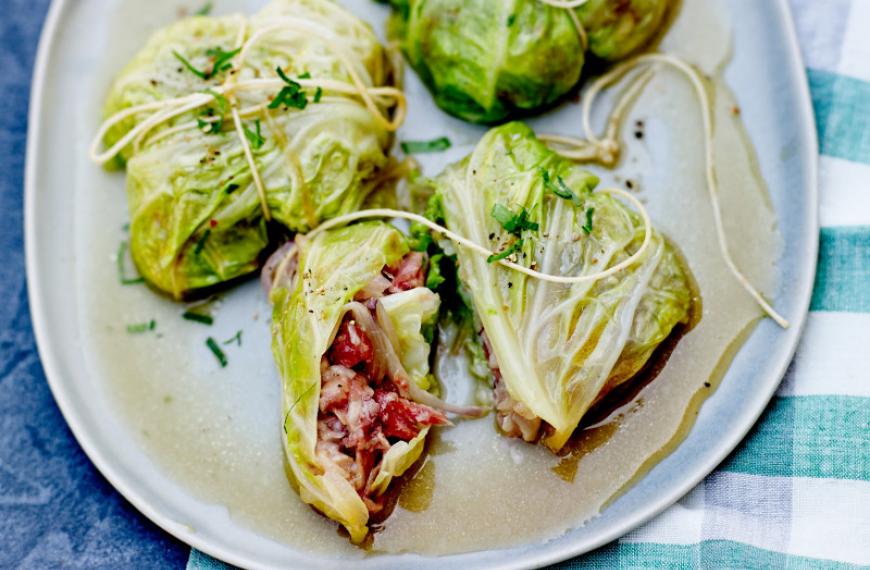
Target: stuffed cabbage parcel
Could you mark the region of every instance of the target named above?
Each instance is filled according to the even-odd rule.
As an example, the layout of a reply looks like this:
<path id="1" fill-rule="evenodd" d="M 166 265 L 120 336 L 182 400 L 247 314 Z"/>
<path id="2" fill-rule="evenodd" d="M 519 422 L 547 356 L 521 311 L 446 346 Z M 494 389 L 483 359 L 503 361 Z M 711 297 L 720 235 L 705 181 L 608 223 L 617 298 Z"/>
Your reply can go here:
<path id="1" fill-rule="evenodd" d="M 105 106 L 105 117 L 123 118 L 107 131 L 103 141 L 108 149 L 148 121 L 151 128 L 118 151 L 113 163 L 126 166 L 130 216 L 132 256 L 142 276 L 155 287 L 176 298 L 255 271 L 268 241 L 266 221 L 270 218 L 292 231 L 307 231 L 325 219 L 357 209 L 373 187 L 371 182 L 385 164 L 392 137 L 383 120 L 348 87 L 358 80 L 366 87 L 391 86 L 394 79 L 388 56 L 369 26 L 328 0 L 275 0 L 255 16 L 195 17 L 181 20 L 156 33 L 116 79 Z M 375 97 L 376 111 L 389 117 L 391 102 Z M 127 118 L 117 114 L 148 104 Z"/>
<path id="2" fill-rule="evenodd" d="M 399 42 L 409 62 L 431 90 L 438 105 L 447 112 L 468 121 L 483 123 L 497 122 L 515 114 L 533 112 L 558 100 L 578 83 L 584 60 L 583 47 L 577 30 L 567 10 L 548 6 L 536 0 L 393 0 L 395 11 L 391 21 L 390 35 Z"/>
<path id="3" fill-rule="evenodd" d="M 411 252 L 404 236 L 393 227 L 380 222 L 368 222 L 297 239 L 297 245 L 276 253 L 281 258 L 265 266 L 273 285 L 273 352 L 283 383 L 284 444 L 290 474 L 302 500 L 345 527 L 356 544 L 365 539 L 370 521 L 386 515 L 387 488 L 422 456 L 429 427 L 448 423 L 443 411 L 449 408 L 428 391 L 437 389 L 429 370 L 431 336 L 439 306 L 439 297 L 425 286 L 428 263 L 423 253 Z"/>
<path id="4" fill-rule="evenodd" d="M 649 43 L 659 32 L 669 6 L 669 0 L 589 0 L 577 8 L 577 13 L 588 37 L 589 50 L 598 57 L 610 61 L 622 59 Z"/>
<path id="5" fill-rule="evenodd" d="M 526 275 L 497 262 L 502 258 L 546 275 L 570 277 L 596 274 L 611 268 L 638 252 L 646 233 L 641 217 L 605 191 L 594 192 L 598 178 L 549 151 L 522 123 L 511 123 L 488 132 L 471 156 L 450 167 L 435 182 L 438 215 L 450 230 L 498 253 L 489 258 L 462 246 L 455 246 L 460 279 L 471 302 L 492 374 L 498 426 L 506 435 L 541 441 L 555 451 L 563 447 L 591 405 L 610 390 L 634 377 L 678 324 L 687 322 L 692 300 L 689 279 L 676 252 L 659 232 L 653 230 L 648 247 L 626 268 L 596 280 L 563 284 Z"/>

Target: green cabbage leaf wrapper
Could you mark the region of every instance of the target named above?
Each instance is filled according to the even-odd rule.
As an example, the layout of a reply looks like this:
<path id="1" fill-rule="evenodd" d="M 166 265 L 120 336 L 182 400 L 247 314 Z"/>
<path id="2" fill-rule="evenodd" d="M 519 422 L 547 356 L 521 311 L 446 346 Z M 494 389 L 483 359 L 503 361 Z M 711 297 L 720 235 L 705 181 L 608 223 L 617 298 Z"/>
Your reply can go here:
<path id="1" fill-rule="evenodd" d="M 302 500 L 345 527 L 355 543 L 361 542 L 368 532 L 369 514 L 365 504 L 351 484 L 316 453 L 318 412 L 321 386 L 321 360 L 331 345 L 344 314 L 343 307 L 387 266 L 399 261 L 409 250 L 405 237 L 393 227 L 380 222 L 366 222 L 322 233 L 301 242 L 296 281 L 288 288 L 280 286 L 273 290 L 273 353 L 283 384 L 284 444 L 291 475 Z M 384 307 L 399 338 L 399 358 L 407 365 L 411 379 L 421 385 L 427 381 L 430 343 L 424 340 L 421 330 L 424 323 L 435 318 L 438 311 L 438 296 L 427 289 L 418 288 L 382 298 L 391 302 Z M 421 457 L 430 427 L 425 427 L 410 441 L 398 441 L 386 452 L 372 486 L 376 495 L 385 492 L 392 481 L 406 472 Z"/>
<path id="2" fill-rule="evenodd" d="M 587 411 L 604 393 L 633 377 L 678 324 L 688 322 L 692 299 L 689 278 L 675 251 L 658 231 L 654 231 L 647 251 L 635 264 L 606 278 L 578 284 L 558 284 L 528 277 L 457 245 L 459 277 L 471 298 L 477 320 L 484 329 L 509 396 L 548 424 L 543 442 L 554 451 L 562 448 Z M 517 214 L 525 207 L 528 222 L 539 226 L 522 232 L 523 245 L 509 260 L 551 275 L 577 276 L 602 272 L 637 252 L 645 235 L 641 217 L 608 194 L 593 191 L 599 181 L 593 174 L 553 154 L 523 123 L 509 123 L 487 133 L 471 156 L 445 170 L 433 183 L 444 221 L 450 230 L 499 252 L 518 239 L 493 217 L 494 208 L 502 206 Z M 558 197 L 553 188 L 564 194 L 569 187 L 575 198 Z"/>
<path id="3" fill-rule="evenodd" d="M 243 148 L 229 113 L 215 134 L 196 127 L 196 122 L 220 114 L 221 103 L 216 97 L 214 104 L 187 112 L 160 125 L 137 148 L 128 144 L 113 161 L 115 166 L 126 165 L 132 256 L 142 276 L 153 286 L 175 298 L 254 272 L 268 243 L 267 223 Z M 105 106 L 106 117 L 134 106 L 214 90 L 231 74 L 235 80 L 276 79 L 279 66 L 292 81 L 308 73 L 313 80 L 335 80 L 352 83 L 345 62 L 370 86 L 389 86 L 395 81 L 388 56 L 370 27 L 329 0 L 275 0 L 254 16 L 194 17 L 179 21 L 157 32 L 114 81 Z M 358 97 L 322 90 L 319 101 L 315 89 L 307 88 L 305 109 L 284 106 L 242 118 L 254 141 L 259 119 L 262 144 L 251 147 L 273 219 L 291 231 L 307 231 L 323 220 L 358 209 L 373 188 L 372 180 L 387 162 L 392 135 L 368 112 Z M 182 56 L 197 70 L 211 71 L 215 62 L 214 49 L 232 52 L 243 39 L 265 32 L 249 49 L 239 70 L 236 57 L 228 60 L 233 66 L 206 81 L 188 69 L 175 54 Z M 279 89 L 239 92 L 239 108 L 257 106 L 278 95 Z M 142 113 L 120 123 L 107 133 L 104 143 L 109 147 L 148 116 Z"/>
<path id="4" fill-rule="evenodd" d="M 409 62 L 432 92 L 438 105 L 447 112 L 468 121 L 482 123 L 495 123 L 513 115 L 535 111 L 558 100 L 578 82 L 584 61 L 584 55 L 578 33 L 567 11 L 542 4 L 536 0 L 393 0 L 395 11 L 390 23 L 390 36 L 399 42 Z"/>
<path id="5" fill-rule="evenodd" d="M 598 57 L 610 61 L 620 60 L 648 44 L 659 33 L 671 0 L 590 0 L 576 9 L 581 22 L 587 33 L 590 51 Z"/>
<path id="6" fill-rule="evenodd" d="M 394 12 L 389 25 L 389 36 L 399 42 L 409 62 L 432 92 L 437 104 L 447 112 L 465 120 L 478 123 L 497 123 L 509 118 L 540 111 L 558 100 L 578 84 L 585 61 L 582 41 L 568 9 L 553 7 L 536 0 L 391 0 Z M 589 50 L 597 57 L 611 61 L 622 59 L 649 43 L 660 30 L 670 0 L 590 0 L 576 9 L 576 14 L 586 32 Z"/>

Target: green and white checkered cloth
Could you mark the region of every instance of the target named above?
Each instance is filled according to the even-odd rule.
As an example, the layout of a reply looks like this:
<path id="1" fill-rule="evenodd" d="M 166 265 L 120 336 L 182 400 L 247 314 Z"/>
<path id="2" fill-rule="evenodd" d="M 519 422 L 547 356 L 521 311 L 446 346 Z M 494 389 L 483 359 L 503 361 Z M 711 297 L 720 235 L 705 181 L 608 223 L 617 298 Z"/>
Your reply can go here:
<path id="1" fill-rule="evenodd" d="M 760 422 L 735 453 L 690 494 L 649 523 L 600 550 L 558 566 L 564 569 L 595 568 L 840 568 L 870 567 L 870 0 L 791 0 L 807 69 L 817 119 L 820 148 L 821 243 L 817 280 L 805 335 L 783 383 Z M 225 566 L 194 550 L 187 566 L 193 570 L 216 570 Z"/>

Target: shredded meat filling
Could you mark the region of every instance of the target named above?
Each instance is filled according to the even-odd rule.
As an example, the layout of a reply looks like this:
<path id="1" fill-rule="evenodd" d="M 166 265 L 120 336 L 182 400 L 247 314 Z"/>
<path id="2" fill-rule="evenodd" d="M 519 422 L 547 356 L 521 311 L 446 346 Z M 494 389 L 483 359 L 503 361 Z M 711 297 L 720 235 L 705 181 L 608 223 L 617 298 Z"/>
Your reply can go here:
<path id="1" fill-rule="evenodd" d="M 413 440 L 427 426 L 444 425 L 449 422 L 442 412 L 403 397 L 390 379 L 382 371 L 379 378 L 374 373 L 375 345 L 360 325 L 348 314 L 343 320 L 334 341 L 321 363 L 321 392 L 319 406 L 317 454 L 324 463 L 339 471 L 355 488 L 372 514 L 383 509 L 383 497 L 375 496 L 371 488 L 377 476 L 384 455 L 395 442 Z M 425 257 L 417 253 L 410 253 L 394 267 L 386 267 L 382 276 L 377 277 L 357 294 L 356 298 L 373 312 L 378 298 L 420 286 L 424 283 Z"/>

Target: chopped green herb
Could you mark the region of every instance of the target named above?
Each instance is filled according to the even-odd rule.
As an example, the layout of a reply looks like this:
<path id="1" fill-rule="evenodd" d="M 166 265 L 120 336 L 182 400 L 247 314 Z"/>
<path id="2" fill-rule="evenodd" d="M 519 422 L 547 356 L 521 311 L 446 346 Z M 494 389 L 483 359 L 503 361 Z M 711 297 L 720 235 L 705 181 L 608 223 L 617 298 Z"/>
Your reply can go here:
<path id="1" fill-rule="evenodd" d="M 519 213 L 515 214 L 505 206 L 497 203 L 493 208 L 491 214 L 508 233 L 520 237 L 523 230 L 537 231 L 539 228 L 539 224 L 529 220 L 529 212 L 523 207 Z"/>
<path id="2" fill-rule="evenodd" d="M 295 85 L 299 85 L 297 82 L 289 78 L 280 66 L 276 68 L 276 72 L 283 81 L 290 86 Z"/>
<path id="3" fill-rule="evenodd" d="M 586 222 L 582 229 L 587 235 L 592 233 L 593 227 L 593 217 L 595 209 L 590 207 L 586 210 L 585 214 L 586 218 Z"/>
<path id="4" fill-rule="evenodd" d="M 208 16 L 212 11 L 213 7 L 213 3 L 211 1 L 207 2 L 193 14 L 195 15 L 200 16 Z"/>
<path id="5" fill-rule="evenodd" d="M 501 225 L 507 229 L 507 224 L 509 224 L 515 215 L 508 208 L 501 204 L 496 203 L 493 208 L 491 214 Z"/>
<path id="6" fill-rule="evenodd" d="M 210 235 L 211 231 L 210 229 L 206 229 L 202 236 L 198 241 L 194 249 L 194 255 L 200 255 L 204 248 L 205 244 L 207 240 Z"/>
<path id="7" fill-rule="evenodd" d="M 517 18 L 516 14 L 510 14 L 507 20 L 507 25 L 508 27 L 512 27 L 515 23 Z"/>
<path id="8" fill-rule="evenodd" d="M 217 110 L 211 107 L 204 110 L 201 114 L 202 117 L 206 117 L 212 120 L 206 120 L 199 118 L 197 120 L 198 127 L 207 134 L 216 134 L 221 132 L 225 116 L 229 107 L 229 103 L 225 96 L 210 89 L 206 89 L 206 93 L 213 96 L 216 104 Z"/>
<path id="9" fill-rule="evenodd" d="M 490 255 L 487 259 L 487 263 L 491 263 L 502 260 L 506 258 L 512 254 L 518 251 L 522 248 L 524 240 L 521 238 L 516 239 L 509 247 L 505 249 L 501 252 L 497 254 Z"/>
<path id="10" fill-rule="evenodd" d="M 451 147 L 451 142 L 446 136 L 428 141 L 403 141 L 400 145 L 404 153 L 409 154 L 418 154 L 444 151 Z"/>
<path id="11" fill-rule="evenodd" d="M 298 79 L 309 79 L 312 77 L 310 73 L 310 72 L 307 71 L 302 74 L 298 76 Z"/>
<path id="12" fill-rule="evenodd" d="M 436 254 L 431 257 L 429 266 L 429 270 L 426 281 L 425 286 L 432 290 L 436 289 L 446 280 L 442 273 L 440 264 L 442 259 L 444 258 L 444 254 Z"/>
<path id="13" fill-rule="evenodd" d="M 214 63 L 211 70 L 204 79 L 209 79 L 219 73 L 224 72 L 232 68 L 231 59 L 241 52 L 241 48 L 226 52 L 220 46 L 206 50 L 206 55 L 214 58 Z"/>
<path id="14" fill-rule="evenodd" d="M 173 50 L 173 55 L 190 71 L 199 77 L 204 80 L 208 79 L 206 72 L 201 71 L 193 66 L 192 64 L 177 51 Z"/>
<path id="15" fill-rule="evenodd" d="M 227 366 L 228 362 L 227 358 L 225 354 L 221 349 L 215 339 L 211 337 L 207 337 L 206 344 L 211 351 L 219 363 L 222 368 Z"/>
<path id="16" fill-rule="evenodd" d="M 130 324 L 127 325 L 126 329 L 129 334 L 139 334 L 155 330 L 156 326 L 156 321 L 152 319 L 148 322 L 144 323 Z"/>
<path id="17" fill-rule="evenodd" d="M 130 226 L 130 224 L 129 223 L 125 223 L 122 227 L 122 231 L 127 232 L 129 232 Z"/>
<path id="18" fill-rule="evenodd" d="M 242 346 L 242 335 L 243 331 L 239 330 L 234 336 L 227 340 L 223 342 L 224 345 L 228 345 L 234 343 L 235 343 L 239 346 Z"/>
<path id="19" fill-rule="evenodd" d="M 258 118 L 255 122 L 255 131 L 253 131 L 243 124 L 243 129 L 246 137 L 249 141 L 255 150 L 259 150 L 265 142 L 265 138 L 261 134 L 261 124 Z"/>
<path id="20" fill-rule="evenodd" d="M 226 71 L 232 67 L 231 59 L 241 51 L 241 47 L 226 53 L 221 47 L 215 47 L 207 50 L 205 54 L 215 59 L 211 70 L 202 71 L 193 66 L 188 60 L 177 51 L 173 49 L 173 54 L 186 68 L 197 76 L 204 80 L 208 80 L 220 73 Z"/>
<path id="21" fill-rule="evenodd" d="M 548 171 L 543 168 L 539 168 L 544 184 L 545 188 L 557 196 L 564 199 L 572 201 L 574 205 L 579 207 L 581 203 L 579 196 L 565 183 L 561 176 L 556 176 L 556 182 L 554 183 Z"/>
<path id="22" fill-rule="evenodd" d="M 240 188 L 239 184 L 231 183 L 225 187 L 224 191 L 227 195 L 231 194 Z"/>
<path id="23" fill-rule="evenodd" d="M 145 282 L 144 278 L 138 277 L 131 278 L 126 276 L 126 265 L 125 260 L 128 247 L 128 243 L 122 240 L 120 243 L 116 259 L 117 271 L 119 282 L 123 285 L 132 285 L 141 284 Z"/>
<path id="24" fill-rule="evenodd" d="M 315 91 L 313 98 L 313 102 L 315 103 L 319 103 L 322 97 L 323 92 L 322 87 L 318 86 Z"/>
<path id="25" fill-rule="evenodd" d="M 182 315 L 182 318 L 195 322 L 210 326 L 213 324 L 213 318 L 211 315 L 198 312 L 194 309 L 185 311 Z"/>
<path id="26" fill-rule="evenodd" d="M 275 109 L 284 106 L 300 109 L 304 109 L 308 103 L 307 95 L 299 83 L 289 78 L 279 66 L 276 71 L 279 76 L 287 85 L 281 89 L 278 94 L 268 106 L 269 109 Z"/>

